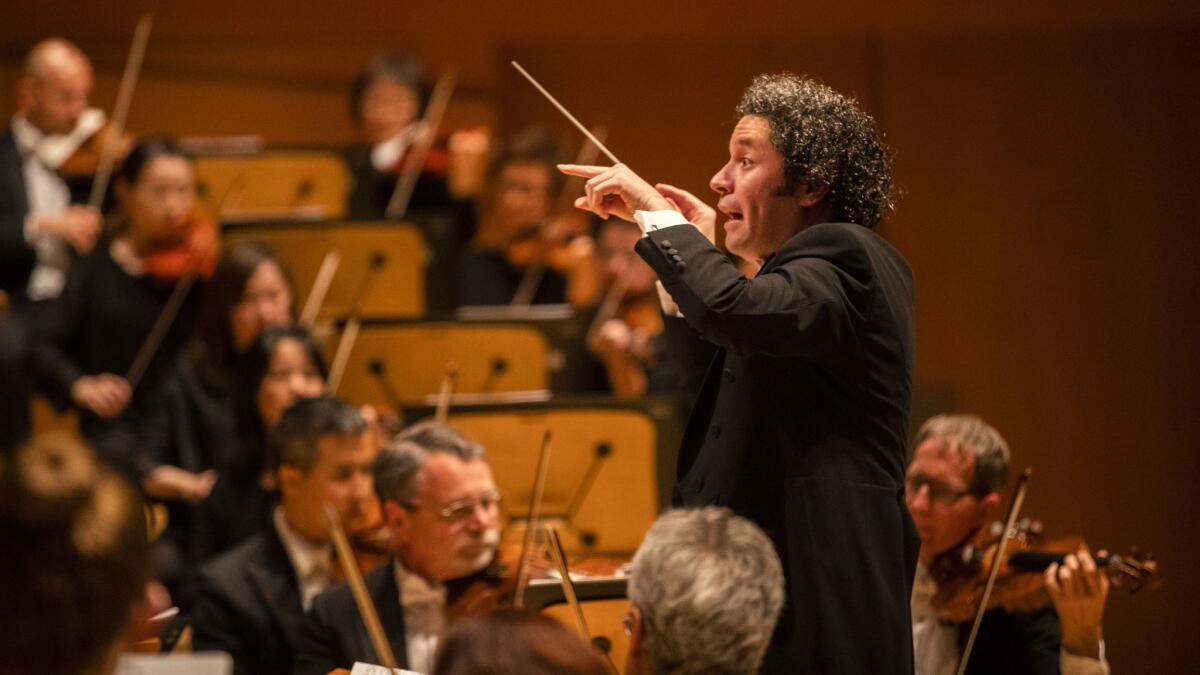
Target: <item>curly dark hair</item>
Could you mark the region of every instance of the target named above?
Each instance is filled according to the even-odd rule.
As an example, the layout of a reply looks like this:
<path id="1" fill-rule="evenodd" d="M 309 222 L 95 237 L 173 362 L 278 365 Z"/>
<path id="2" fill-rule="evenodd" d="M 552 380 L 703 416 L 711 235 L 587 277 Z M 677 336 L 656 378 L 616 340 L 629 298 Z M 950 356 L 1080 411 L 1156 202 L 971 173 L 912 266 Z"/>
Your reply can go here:
<path id="1" fill-rule="evenodd" d="M 791 191 L 802 181 L 830 187 L 824 200 L 835 208 L 837 219 L 873 228 L 887 211 L 893 208 L 890 154 L 872 117 L 863 111 L 855 100 L 809 78 L 789 73 L 756 76 L 735 110 L 739 116 L 753 115 L 765 118 L 769 122 L 771 143 L 785 158 L 785 190 Z"/>

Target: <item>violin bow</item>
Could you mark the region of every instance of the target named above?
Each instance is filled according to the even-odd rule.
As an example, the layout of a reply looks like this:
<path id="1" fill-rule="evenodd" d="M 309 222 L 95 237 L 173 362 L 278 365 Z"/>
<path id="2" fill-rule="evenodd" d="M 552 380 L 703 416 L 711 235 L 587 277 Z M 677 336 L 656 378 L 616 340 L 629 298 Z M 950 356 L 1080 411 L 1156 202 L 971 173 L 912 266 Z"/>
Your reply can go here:
<path id="1" fill-rule="evenodd" d="M 434 418 L 436 422 L 443 424 L 447 421 L 449 408 L 454 389 L 457 382 L 458 372 L 457 364 L 453 362 L 449 362 L 446 366 L 445 372 L 440 386 L 435 409 L 435 414 Z"/>
<path id="2" fill-rule="evenodd" d="M 1015 525 L 1025 498 L 1032 469 L 1027 466 L 1020 476 L 1015 487 L 1015 495 L 1008 514 L 1005 520 L 1005 526 L 997 544 L 997 548 L 993 559 L 984 591 L 957 669 L 957 675 L 964 675 L 983 617 L 987 610 L 987 604 L 994 587 L 1000 568 L 1003 563 L 1005 551 L 1010 533 Z"/>
<path id="3" fill-rule="evenodd" d="M 391 670 L 398 667 L 394 654 L 384 632 L 377 610 L 366 588 L 361 571 L 358 566 L 340 518 L 335 508 L 331 505 L 326 505 L 326 513 L 331 526 L 331 538 L 342 564 L 361 619 L 366 627 L 369 637 L 381 664 Z"/>
<path id="4" fill-rule="evenodd" d="M 436 133 L 441 124 L 456 84 L 457 74 L 452 71 L 442 75 L 438 80 L 430 97 L 421 126 L 421 134 L 415 141 L 398 178 L 385 212 L 386 217 L 390 220 L 400 220 L 406 215 L 416 184 L 429 152 L 436 139 Z"/>
<path id="5" fill-rule="evenodd" d="M 219 231 L 201 255 L 195 256 L 189 268 L 176 284 L 163 308 L 160 312 L 136 355 L 125 377 L 132 391 L 136 388 L 182 307 L 200 273 L 200 269 L 208 255 L 215 253 L 220 243 Z M 218 222 L 234 199 L 240 197 L 245 187 L 245 181 L 239 176 L 222 195 L 221 202 L 217 205 L 215 219 Z"/>
<path id="6" fill-rule="evenodd" d="M 336 393 L 346 369 L 347 364 L 361 326 L 361 308 L 379 273 L 388 260 L 384 251 L 375 251 L 370 259 L 368 268 L 353 297 L 350 308 L 331 363 L 327 383 L 327 387 L 331 395 Z"/>
<path id="7" fill-rule="evenodd" d="M 109 138 L 102 145 L 97 170 L 92 183 L 88 201 L 89 206 L 98 210 L 102 206 L 115 164 L 118 143 L 118 139 L 123 135 L 134 91 L 140 72 L 154 19 L 151 14 L 143 14 L 137 23 L 115 102 Z"/>
<path id="8" fill-rule="evenodd" d="M 520 556 L 518 563 L 517 578 L 512 601 L 513 609 L 522 609 L 524 605 L 524 593 L 529 581 L 529 560 L 535 539 L 547 474 L 552 435 L 551 429 L 547 428 L 544 433 L 536 467 L 532 494 Z"/>
<path id="9" fill-rule="evenodd" d="M 510 303 L 512 307 L 528 307 L 541 284 L 545 270 L 544 263 L 535 263 L 527 266 Z M 558 214 L 570 208 L 573 203 L 574 195 L 571 185 L 583 179 L 571 175 L 563 184 L 558 196 L 558 200 L 553 213 Z M 578 152 L 573 164 L 593 164 L 599 154 L 599 146 L 585 139 Z M 606 138 L 607 132 L 604 127 L 598 126 L 589 134 L 589 138 Z M 548 218 L 538 229 L 544 229 L 549 222 Z"/>

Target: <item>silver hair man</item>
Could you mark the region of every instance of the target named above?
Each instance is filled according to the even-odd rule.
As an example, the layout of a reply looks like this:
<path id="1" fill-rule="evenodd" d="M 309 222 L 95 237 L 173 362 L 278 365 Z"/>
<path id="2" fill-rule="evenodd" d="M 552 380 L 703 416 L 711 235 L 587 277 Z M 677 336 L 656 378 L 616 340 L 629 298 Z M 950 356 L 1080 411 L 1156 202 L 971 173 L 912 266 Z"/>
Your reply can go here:
<path id="1" fill-rule="evenodd" d="M 485 452 L 482 445 L 466 437 L 453 427 L 428 420 L 407 428 L 379 453 L 375 463 L 374 472 L 376 493 L 382 501 L 393 501 L 410 509 L 414 505 L 419 488 L 417 479 L 426 460 L 431 453 L 447 453 L 464 462 L 485 459 Z"/>
<path id="2" fill-rule="evenodd" d="M 653 524 L 635 555 L 629 585 L 631 605 L 629 617 L 630 647 L 627 674 L 756 673 L 767 647 L 783 604 L 784 582 L 780 560 L 770 540 L 756 525 L 722 507 L 670 510 Z"/>
<path id="3" fill-rule="evenodd" d="M 1010 453 L 1007 443 L 998 431 L 977 416 L 966 414 L 942 414 L 930 418 L 918 430 L 913 447 L 917 447 L 926 439 L 935 438 L 957 445 L 960 451 L 975 456 L 974 470 L 969 490 L 971 494 L 982 496 L 999 491 L 1007 480 L 1010 462 Z"/>

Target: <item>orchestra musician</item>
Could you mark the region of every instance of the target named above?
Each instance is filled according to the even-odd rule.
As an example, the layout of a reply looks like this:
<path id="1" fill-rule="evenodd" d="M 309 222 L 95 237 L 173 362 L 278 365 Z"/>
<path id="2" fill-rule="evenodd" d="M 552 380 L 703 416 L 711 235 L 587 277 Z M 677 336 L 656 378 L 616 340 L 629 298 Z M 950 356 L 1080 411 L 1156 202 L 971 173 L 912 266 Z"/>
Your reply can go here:
<path id="1" fill-rule="evenodd" d="M 555 168 L 559 153 L 558 143 L 541 129 L 531 128 L 514 137 L 493 164 L 476 235 L 460 264 L 458 302 L 460 306 L 507 305 L 512 303 L 532 266 L 538 268 L 535 287 L 529 295 L 528 304 L 570 304 L 575 307 L 588 307 L 595 303 L 600 292 L 601 272 L 594 259 L 595 245 L 586 219 L 554 213 L 555 203 L 564 183 L 563 177 Z"/>
<path id="2" fill-rule="evenodd" d="M 120 210 L 109 224 L 109 230 L 90 254 L 72 267 L 63 291 L 40 327 L 32 354 L 41 387 L 59 409 L 74 405 L 81 412 L 80 431 L 92 442 L 101 457 L 140 479 L 144 471 L 132 438 L 149 409 L 158 404 L 162 382 L 191 329 L 198 297 L 195 286 L 189 290 L 181 310 L 150 359 L 135 392 L 126 377 L 173 292 L 185 274 L 197 270 L 210 272 L 215 259 L 215 224 L 195 214 L 195 178 L 192 158 L 168 137 L 152 137 L 141 140 L 128 154 L 115 175 L 114 185 Z"/>
<path id="3" fill-rule="evenodd" d="M 106 123 L 104 112 L 87 106 L 94 79 L 91 63 L 81 50 L 66 40 L 55 38 L 40 42 L 31 49 L 26 58 L 23 75 L 17 84 L 17 109 L 8 128 L 0 138 L 0 262 L 24 272 L 5 276 L 5 290 L 15 307 L 56 298 L 63 291 L 73 258 L 89 254 L 100 234 L 103 220 L 98 210 L 79 204 L 87 199 L 87 192 L 73 189 L 58 171 L 71 154 Z"/>
<path id="4" fill-rule="evenodd" d="M 483 672 L 492 675 L 609 675 L 610 671 L 599 654 L 570 629 L 549 616 L 513 610 L 502 610 L 482 617 L 471 617 L 455 623 L 438 649 L 438 654 L 431 675 L 475 675 Z"/>
<path id="5" fill-rule="evenodd" d="M 431 672 L 436 648 L 448 622 L 447 612 L 457 593 L 492 562 L 499 542 L 499 496 L 482 446 L 442 423 L 424 422 L 406 430 L 379 452 L 374 468 L 375 490 L 383 504 L 384 517 L 392 537 L 393 562 L 365 575 L 365 583 L 399 666 L 420 672 Z M 343 583 L 317 596 L 309 612 L 294 671 L 295 675 L 324 675 L 336 668 L 349 668 L 357 661 L 380 663 L 348 586 Z"/>
<path id="6" fill-rule="evenodd" d="M 588 178 L 585 195 L 575 203 L 600 215 L 637 220 L 646 233 L 635 249 L 652 266 L 690 327 L 719 347 L 692 412 L 679 453 L 675 503 L 683 506 L 722 505 L 755 522 L 772 538 L 783 560 L 789 600 L 764 661 L 764 672 L 911 673 L 912 647 L 908 602 L 919 542 L 903 500 L 906 431 L 913 363 L 914 323 L 912 275 L 901 254 L 872 229 L 890 206 L 891 175 L 888 156 L 873 120 L 852 100 L 809 79 L 787 74 L 758 76 L 743 95 L 729 146 L 729 161 L 712 177 L 730 251 L 762 266 L 751 279 L 715 246 L 716 212 L 691 194 L 670 186 L 653 187 L 622 164 L 611 167 L 564 166 L 563 172 Z"/>
<path id="7" fill-rule="evenodd" d="M 784 580 L 780 560 L 770 539 L 754 524 L 722 507 L 674 509 L 657 518 L 635 553 L 629 580 L 630 610 L 623 621 L 630 640 L 625 675 L 656 675 L 670 673 L 718 673 L 751 675 L 757 672 L 784 602 Z"/>
<path id="8" fill-rule="evenodd" d="M 1010 452 L 1000 433 L 973 415 L 939 415 L 926 421 L 916 435 L 914 453 L 907 472 L 906 500 L 921 538 L 920 560 L 911 601 L 916 670 L 921 675 L 951 675 L 955 673 L 970 626 L 940 621 L 930 603 L 939 586 L 928 570 L 935 559 L 944 554 L 952 554 L 997 516 L 1002 500 L 1000 493 L 1009 472 Z M 1102 637 L 1102 617 L 1110 583 L 1085 549 L 1067 556 L 1062 566 L 1053 563 L 1044 575 L 1053 605 L 1029 613 L 1010 613 L 999 607 L 985 613 L 966 673 L 1061 673 L 1068 675 L 1109 673 Z"/>
<path id="9" fill-rule="evenodd" d="M 378 447 L 358 409 L 334 397 L 302 398 L 285 411 L 271 431 L 271 442 L 279 459 L 280 504 L 275 508 L 271 524 L 252 538 L 202 567 L 200 585 L 193 615 L 195 649 L 225 651 L 233 657 L 237 675 L 290 675 L 293 651 L 299 647 L 304 610 L 310 607 L 314 597 L 335 582 L 335 564 L 326 505 L 333 505 L 344 523 L 351 529 L 375 512 L 371 473 Z"/>

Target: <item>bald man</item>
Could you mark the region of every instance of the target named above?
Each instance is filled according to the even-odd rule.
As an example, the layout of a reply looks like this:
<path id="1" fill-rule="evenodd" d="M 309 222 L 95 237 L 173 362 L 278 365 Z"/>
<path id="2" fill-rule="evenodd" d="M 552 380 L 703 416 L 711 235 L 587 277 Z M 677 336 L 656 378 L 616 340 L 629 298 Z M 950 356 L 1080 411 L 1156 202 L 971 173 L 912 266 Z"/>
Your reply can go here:
<path id="1" fill-rule="evenodd" d="M 93 70 L 85 54 L 69 41 L 53 38 L 33 46 L 26 59 L 24 72 L 16 87 L 18 108 L 0 142 L 0 266 L 6 271 L 0 275 L 0 289 L 7 293 L 16 310 L 60 295 L 72 258 L 90 251 L 100 231 L 102 220 L 97 210 L 74 203 L 85 197 L 78 189 L 76 196 L 57 171 L 76 149 L 105 123 L 104 113 L 87 105 L 93 82 Z"/>

